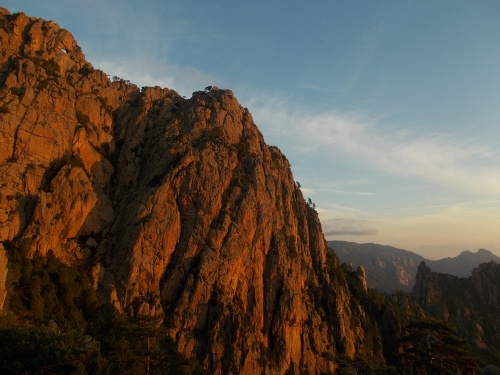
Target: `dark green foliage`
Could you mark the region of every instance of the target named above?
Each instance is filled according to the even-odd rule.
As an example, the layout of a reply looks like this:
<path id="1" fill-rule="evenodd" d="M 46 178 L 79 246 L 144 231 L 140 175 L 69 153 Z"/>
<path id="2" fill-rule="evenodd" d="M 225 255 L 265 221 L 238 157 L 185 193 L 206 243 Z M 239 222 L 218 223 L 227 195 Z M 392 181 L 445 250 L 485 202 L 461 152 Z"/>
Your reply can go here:
<path id="1" fill-rule="evenodd" d="M 12 163 L 17 162 L 18 158 L 18 156 L 12 156 L 6 159 L 7 164 L 8 163 Z"/>
<path id="2" fill-rule="evenodd" d="M 9 256 L 9 264 L 8 282 L 12 293 L 10 293 L 9 309 L 20 318 L 24 318 L 39 324 L 47 324 L 52 321 L 62 328 L 73 329 L 85 327 L 85 318 L 83 314 L 93 314 L 101 302 L 91 285 L 87 275 L 76 267 L 68 267 L 50 253 L 46 258 L 40 255 L 35 255 L 32 260 L 25 257 L 26 249 L 22 249 L 28 245 L 22 243 L 18 248 L 9 244 L 7 249 Z"/>
<path id="3" fill-rule="evenodd" d="M 98 99 L 101 105 L 101 109 L 102 107 L 108 115 L 109 114 L 111 117 L 113 114 L 113 110 L 112 106 L 108 104 L 106 99 L 100 96 L 98 96 Z"/>
<path id="4" fill-rule="evenodd" d="M 223 128 L 220 126 L 213 126 L 215 127 L 210 127 L 204 130 L 199 139 L 194 139 L 193 146 L 198 149 L 202 149 L 206 147 L 210 143 L 220 145 L 224 144 L 226 139 L 225 140 Z"/>
<path id="5" fill-rule="evenodd" d="M 163 182 L 165 176 L 161 174 L 158 174 L 157 176 L 156 174 L 148 184 L 148 187 L 156 187 L 160 186 Z"/>
<path id="6" fill-rule="evenodd" d="M 43 90 L 49 86 L 50 80 L 48 79 L 42 79 L 44 80 L 39 80 L 37 84 L 36 85 L 36 89 L 40 91 Z"/>
<path id="7" fill-rule="evenodd" d="M 426 287 L 437 292 L 439 297 L 434 297 L 427 301 L 425 295 L 419 297 L 418 302 L 424 306 L 426 315 L 439 319 L 444 317 L 448 320 L 454 322 L 457 328 L 457 335 L 467 340 L 474 355 L 483 366 L 489 363 L 497 363 L 500 359 L 500 331 L 498 322 L 499 314 L 498 310 L 488 305 L 487 299 L 480 297 L 471 278 L 460 278 L 446 274 L 434 273 Z M 485 342 L 486 346 L 478 345 L 479 340 Z"/>
<path id="8" fill-rule="evenodd" d="M 100 354 L 98 343 L 83 335 L 72 333 L 61 334 L 52 328 L 42 327 L 0 327 L 0 374 L 24 374 L 38 373 L 61 374 L 71 373 L 76 374 L 109 374 L 107 363 Z"/>
<path id="9" fill-rule="evenodd" d="M 204 374 L 196 361 L 188 360 L 176 351 L 174 343 L 168 336 L 164 328 L 157 326 L 155 319 L 144 317 L 128 320 L 116 313 L 109 305 L 105 305 L 98 313 L 91 330 L 96 332 L 101 344 L 101 350 L 108 362 L 112 373 L 127 374 L 136 374 L 145 373 L 147 367 L 150 374 Z"/>
<path id="10" fill-rule="evenodd" d="M 0 319 L 0 374 L 50 373 L 54 374 L 145 374 L 148 367 L 150 374 L 205 374 L 196 361 L 187 359 L 177 352 L 173 341 L 169 339 L 164 328 L 160 327 L 157 320 L 146 317 L 137 318 L 132 320 L 120 315 L 112 305 L 105 303 L 93 288 L 83 268 L 65 265 L 50 252 L 47 257 L 36 255 L 31 259 L 26 257 L 31 245 L 29 239 L 17 244 L 11 241 L 2 242 L 10 261 L 7 284 L 8 294 L 6 309 Z"/>
<path id="11" fill-rule="evenodd" d="M 7 33 L 9 33 L 12 25 L 8 21 L 9 17 L 8 14 L 5 18 L 1 19 L 0 20 L 0 28 L 4 30 Z"/>
<path id="12" fill-rule="evenodd" d="M 66 83 L 71 86 L 74 84 L 74 79 L 72 75 L 68 74 L 66 77 Z"/>
<path id="13" fill-rule="evenodd" d="M 296 245 L 296 240 L 295 236 L 291 235 L 287 237 L 287 246 L 290 252 L 291 258 L 296 258 L 298 255 L 298 251 Z"/>
<path id="14" fill-rule="evenodd" d="M 59 361 L 63 355 L 62 350 L 62 346 L 56 335 L 48 331 L 31 329 L 11 328 L 0 328 L 0 369 L 3 374 L 22 374 L 43 368 L 47 370 L 54 370 L 53 364 Z"/>
<path id="15" fill-rule="evenodd" d="M 43 81 L 39 81 L 36 85 L 36 89 L 40 91 L 41 91 L 46 88 L 49 83 L 49 81 L 45 79 Z"/>
<path id="16" fill-rule="evenodd" d="M 321 355 L 329 361 L 335 363 L 337 367 L 335 374 L 350 374 L 348 375 L 357 374 L 388 375 L 393 375 L 397 374 L 396 368 L 392 366 L 387 366 L 383 364 L 378 364 L 370 360 L 363 356 L 358 355 L 351 359 L 346 355 L 343 354 L 337 355 L 331 352 L 325 352 Z"/>
<path id="17" fill-rule="evenodd" d="M 45 21 L 44 21 L 41 28 L 44 33 L 50 29 L 49 22 Z"/>
<path id="18" fill-rule="evenodd" d="M 224 132 L 221 126 L 216 126 L 207 129 L 204 134 L 204 139 L 208 142 L 216 143 L 222 140 L 220 139 L 224 136 Z"/>
<path id="19" fill-rule="evenodd" d="M 110 156 L 111 152 L 111 148 L 109 143 L 103 142 L 105 143 L 101 143 L 98 147 L 95 148 L 101 155 L 106 156 Z"/>
<path id="20" fill-rule="evenodd" d="M 236 151 L 238 154 L 238 159 L 243 159 L 247 158 L 250 154 L 250 144 L 247 142 L 242 142 L 244 141 L 240 142 L 235 145 L 236 149 Z"/>
<path id="21" fill-rule="evenodd" d="M 428 319 L 426 320 L 412 321 L 407 325 L 401 342 L 400 353 L 400 357 L 401 371 L 406 374 L 421 373 L 424 371 L 427 373 L 446 374 L 464 374 L 473 373 L 478 367 L 475 360 L 468 351 L 465 340 L 457 336 L 453 328 L 450 323 L 443 321 Z"/>
<path id="22" fill-rule="evenodd" d="M 361 326 L 364 332 L 361 345 L 365 354 L 351 359 L 342 355 L 344 348 L 341 342 L 336 343 L 336 352 L 324 352 L 324 357 L 338 365 L 338 374 L 386 374 L 397 373 L 394 366 L 398 366 L 399 374 L 472 374 L 478 367 L 475 359 L 471 354 L 466 343 L 447 322 L 423 318 L 424 311 L 413 301 L 410 295 L 402 292 L 391 295 L 385 295 L 371 289 L 365 290 L 357 272 L 353 271 L 350 265 L 339 263 L 335 255 L 331 254 L 327 258 L 327 272 L 331 281 L 320 287 L 322 299 L 315 299 L 316 310 L 324 313 L 324 321 L 335 327 L 335 311 L 336 297 L 341 290 L 347 286 L 350 293 L 350 315 L 352 324 Z M 310 283 L 309 291 L 314 293 L 314 283 Z M 380 361 L 380 354 L 384 355 L 385 363 Z"/>

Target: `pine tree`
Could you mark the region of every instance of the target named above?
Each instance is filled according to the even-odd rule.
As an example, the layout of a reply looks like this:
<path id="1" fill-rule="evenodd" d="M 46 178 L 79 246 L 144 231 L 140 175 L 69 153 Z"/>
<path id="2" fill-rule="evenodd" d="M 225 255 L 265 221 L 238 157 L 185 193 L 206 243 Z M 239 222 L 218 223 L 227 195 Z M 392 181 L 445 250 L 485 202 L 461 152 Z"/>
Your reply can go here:
<path id="1" fill-rule="evenodd" d="M 466 346 L 466 341 L 456 335 L 454 330 L 450 323 L 443 321 L 428 319 L 430 320 L 414 321 L 410 322 L 405 329 L 404 336 L 401 341 L 399 356 L 402 374 L 474 374 L 478 367 L 475 358 L 472 357 Z"/>

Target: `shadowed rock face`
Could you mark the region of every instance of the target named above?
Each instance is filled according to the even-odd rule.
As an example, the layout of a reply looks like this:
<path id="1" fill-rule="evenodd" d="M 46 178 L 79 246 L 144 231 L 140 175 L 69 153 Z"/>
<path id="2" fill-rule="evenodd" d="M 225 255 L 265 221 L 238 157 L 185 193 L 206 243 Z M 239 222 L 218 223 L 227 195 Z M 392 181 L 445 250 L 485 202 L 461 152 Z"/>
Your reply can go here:
<path id="1" fill-rule="evenodd" d="M 426 262 L 422 262 L 418 269 L 415 283 L 412 294 L 418 304 L 428 313 L 454 322 L 458 328 L 461 335 L 466 338 L 469 342 L 483 357 L 485 361 L 497 363 L 500 358 L 500 307 L 499 302 L 500 264 L 493 262 L 484 263 L 473 269 L 472 274 L 469 278 L 459 278 L 455 276 L 433 272 Z"/>
<path id="2" fill-rule="evenodd" d="M 212 89 L 209 93 L 197 92 L 187 101 L 171 90 L 157 87 L 140 89 L 120 79 L 111 82 L 104 72 L 91 68 L 71 34 L 54 23 L 1 10 L 0 25 L 0 242 L 12 242 L 30 254 L 51 252 L 68 264 L 82 264 L 91 269 L 94 284 L 119 310 L 130 315 L 141 314 L 160 317 L 183 354 L 199 358 L 212 373 L 317 373 L 335 371 L 335 365 L 321 354 L 326 352 L 346 354 L 350 357 L 363 350 L 364 331 L 360 320 L 353 320 L 351 296 L 346 284 L 339 284 L 329 295 L 321 292 L 330 281 L 326 270 L 326 246 L 316 212 L 308 207 L 294 182 L 288 161 L 277 148 L 266 145 L 248 110 L 240 106 L 230 90 Z M 367 319 L 361 309 L 356 316 Z M 381 357 L 381 348 L 372 354 Z"/>
<path id="3" fill-rule="evenodd" d="M 469 277 L 474 267 L 478 267 L 482 263 L 486 263 L 492 261 L 499 262 L 500 258 L 488 250 L 480 249 L 476 252 L 465 251 L 453 258 L 448 257 L 440 260 L 428 260 L 415 253 L 389 246 L 370 243 L 364 244 L 336 240 L 327 242 L 328 246 L 333 249 L 341 262 L 352 263 L 355 268 L 360 265 L 365 268 L 368 287 L 385 292 L 392 292 L 399 290 L 410 292 L 414 286 L 418 265 L 423 261 L 436 272 L 443 273 L 465 278 Z"/>

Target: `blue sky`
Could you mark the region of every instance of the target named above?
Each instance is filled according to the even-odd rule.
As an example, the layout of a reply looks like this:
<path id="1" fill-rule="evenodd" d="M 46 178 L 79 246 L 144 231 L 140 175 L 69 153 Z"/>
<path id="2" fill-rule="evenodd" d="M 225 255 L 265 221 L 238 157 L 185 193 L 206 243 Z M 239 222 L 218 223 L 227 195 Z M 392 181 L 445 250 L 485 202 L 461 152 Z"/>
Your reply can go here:
<path id="1" fill-rule="evenodd" d="M 327 239 L 387 244 L 413 251 L 432 259 L 455 255 L 465 250 L 488 249 L 500 255 L 500 28 L 500 2 L 494 0 L 472 1 L 296 1 L 255 1 L 251 2 L 178 0 L 174 1 L 8 0 L 1 3 L 11 11 L 23 11 L 29 15 L 51 19 L 72 32 L 90 62 L 96 67 L 142 86 L 163 86 L 171 88 L 186 96 L 209 85 L 231 89 L 242 105 L 249 108 L 267 143 L 278 146 L 290 160 L 295 178 L 300 181 L 304 195 L 316 203 Z"/>

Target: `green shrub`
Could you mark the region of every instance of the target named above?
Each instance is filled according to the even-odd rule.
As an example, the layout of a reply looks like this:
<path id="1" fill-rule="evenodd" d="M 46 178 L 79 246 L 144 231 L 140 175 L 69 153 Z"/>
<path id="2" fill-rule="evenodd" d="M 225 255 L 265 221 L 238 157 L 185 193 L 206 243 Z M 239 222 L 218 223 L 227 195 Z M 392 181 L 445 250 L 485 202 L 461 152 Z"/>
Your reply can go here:
<path id="1" fill-rule="evenodd" d="M 46 79 L 39 81 L 36 85 L 36 89 L 40 91 L 44 89 L 49 85 L 49 80 L 47 79 Z"/>
<path id="2" fill-rule="evenodd" d="M 65 265 L 50 252 L 46 257 L 36 254 L 32 259 L 26 258 L 23 242 L 18 246 L 13 241 L 3 241 L 9 259 L 7 311 L 0 318 L 0 374 L 28 374 L 41 373 L 60 374 L 132 374 L 143 373 L 148 365 L 151 374 L 205 374 L 196 361 L 187 359 L 177 351 L 165 328 L 158 326 L 158 319 L 149 317 L 138 317 L 131 319 L 119 314 L 113 306 L 103 300 L 92 286 L 84 267 Z"/>

